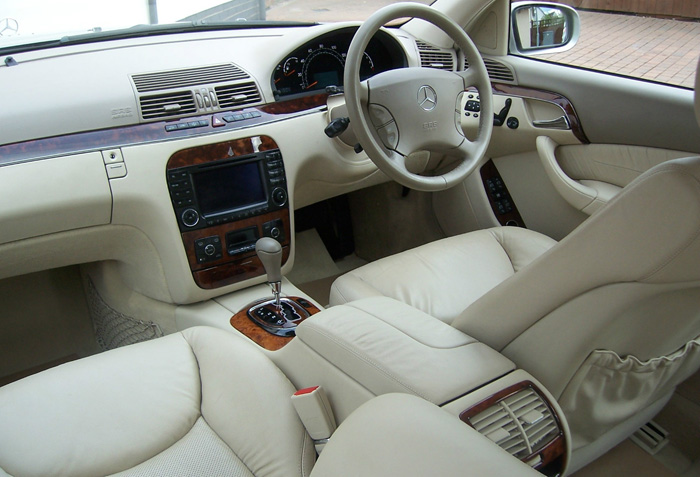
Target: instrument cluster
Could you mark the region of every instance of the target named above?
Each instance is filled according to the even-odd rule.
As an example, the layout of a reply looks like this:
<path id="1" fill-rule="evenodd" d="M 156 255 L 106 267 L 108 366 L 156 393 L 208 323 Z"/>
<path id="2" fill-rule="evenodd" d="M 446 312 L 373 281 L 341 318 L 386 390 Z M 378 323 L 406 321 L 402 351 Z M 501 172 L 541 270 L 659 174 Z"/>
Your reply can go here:
<path id="1" fill-rule="evenodd" d="M 342 87 L 346 55 L 357 28 L 350 27 L 334 31 L 320 36 L 289 53 L 275 68 L 272 79 L 272 88 L 276 97 L 285 97 L 323 91 L 329 86 Z M 390 34 L 380 30 L 370 41 L 363 55 L 360 70 L 360 80 L 364 80 L 380 72 L 407 66 L 406 55 L 397 41 Z"/>

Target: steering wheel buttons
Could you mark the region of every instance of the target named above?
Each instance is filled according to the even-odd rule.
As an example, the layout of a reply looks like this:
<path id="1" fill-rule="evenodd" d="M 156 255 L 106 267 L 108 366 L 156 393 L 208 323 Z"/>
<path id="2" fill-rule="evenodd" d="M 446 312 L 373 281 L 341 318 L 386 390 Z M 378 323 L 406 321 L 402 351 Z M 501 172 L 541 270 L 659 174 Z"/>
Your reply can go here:
<path id="1" fill-rule="evenodd" d="M 388 149 L 393 150 L 397 147 L 399 139 L 399 132 L 395 122 L 391 121 L 390 123 L 383 127 L 377 129 L 378 134 L 384 145 Z"/>
<path id="2" fill-rule="evenodd" d="M 370 104 L 368 109 L 371 121 L 375 127 L 380 127 L 390 122 L 395 121 L 389 110 L 382 106 L 375 104 Z"/>

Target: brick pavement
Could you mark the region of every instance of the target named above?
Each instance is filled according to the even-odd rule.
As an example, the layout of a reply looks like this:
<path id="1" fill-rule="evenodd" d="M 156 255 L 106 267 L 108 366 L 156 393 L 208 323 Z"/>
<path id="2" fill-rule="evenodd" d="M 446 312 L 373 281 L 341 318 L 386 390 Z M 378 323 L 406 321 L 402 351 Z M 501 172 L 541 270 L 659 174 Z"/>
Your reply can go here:
<path id="1" fill-rule="evenodd" d="M 581 33 L 577 46 L 564 53 L 537 55 L 543 59 L 570 64 L 578 66 L 692 88 L 695 80 L 695 73 L 700 55 L 700 23 L 627 15 L 580 11 Z"/>

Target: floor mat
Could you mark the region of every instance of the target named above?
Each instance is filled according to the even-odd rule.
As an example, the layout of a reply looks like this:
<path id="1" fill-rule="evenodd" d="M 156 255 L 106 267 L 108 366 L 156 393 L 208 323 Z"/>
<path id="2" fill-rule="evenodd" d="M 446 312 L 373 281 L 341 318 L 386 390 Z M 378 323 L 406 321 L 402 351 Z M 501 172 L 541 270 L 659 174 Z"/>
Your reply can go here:
<path id="1" fill-rule="evenodd" d="M 331 285 L 336 278 L 345 273 L 366 264 L 367 262 L 353 254 L 334 262 L 325 247 L 319 235 L 315 229 L 310 229 L 297 234 L 295 238 L 295 260 L 293 270 L 286 275 L 289 280 L 323 306 L 328 304 Z"/>
<path id="2" fill-rule="evenodd" d="M 59 365 L 79 359 L 78 355 L 74 354 L 52 361 L 6 376 L 0 378 L 0 387 L 13 382 Z"/>
<path id="3" fill-rule="evenodd" d="M 668 469 L 643 450 L 629 440 L 626 440 L 598 459 L 572 475 L 572 477 L 617 477 L 624 476 L 647 477 L 674 477 L 678 475 Z"/>
<path id="4" fill-rule="evenodd" d="M 332 284 L 338 276 L 343 275 L 341 274 L 332 276 L 297 285 L 297 287 L 316 301 L 323 306 L 328 307 L 330 291 Z"/>

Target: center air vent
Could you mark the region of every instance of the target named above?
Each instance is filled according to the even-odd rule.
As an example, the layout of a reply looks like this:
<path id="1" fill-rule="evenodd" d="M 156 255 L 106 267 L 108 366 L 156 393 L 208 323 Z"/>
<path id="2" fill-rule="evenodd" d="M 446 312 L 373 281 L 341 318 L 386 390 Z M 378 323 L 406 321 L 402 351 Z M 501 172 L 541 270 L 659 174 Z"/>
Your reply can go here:
<path id="1" fill-rule="evenodd" d="M 171 119 L 194 115 L 202 115 L 262 103 L 262 97 L 258 86 L 245 71 L 233 64 L 223 64 L 193 68 L 132 75 L 133 85 L 137 95 L 141 116 L 144 121 Z"/>
<path id="2" fill-rule="evenodd" d="M 194 114 L 197 110 L 193 96 L 190 91 L 183 91 L 166 94 L 141 97 L 140 103 L 142 118 L 145 120 L 152 120 L 167 117 Z"/>
<path id="3" fill-rule="evenodd" d="M 512 455 L 521 459 L 533 455 L 541 450 L 560 434 L 560 429 L 549 407 L 538 393 L 532 387 L 527 387 L 522 390 L 505 398 L 477 415 L 468 418 L 471 425 L 478 431 L 496 443 Z"/>
<path id="4" fill-rule="evenodd" d="M 219 65 L 188 69 L 135 75 L 132 77 L 138 93 L 157 91 L 165 89 L 204 85 L 215 83 L 230 82 L 242 79 L 247 79 L 250 77 L 244 71 L 232 64 Z"/>

